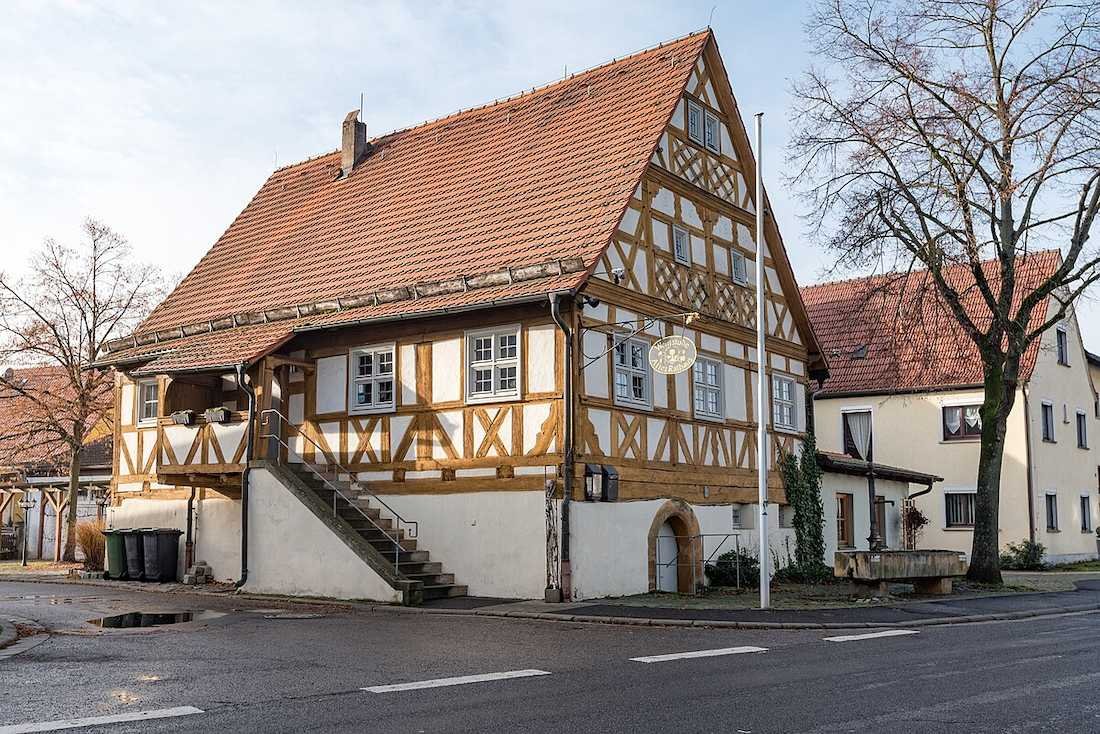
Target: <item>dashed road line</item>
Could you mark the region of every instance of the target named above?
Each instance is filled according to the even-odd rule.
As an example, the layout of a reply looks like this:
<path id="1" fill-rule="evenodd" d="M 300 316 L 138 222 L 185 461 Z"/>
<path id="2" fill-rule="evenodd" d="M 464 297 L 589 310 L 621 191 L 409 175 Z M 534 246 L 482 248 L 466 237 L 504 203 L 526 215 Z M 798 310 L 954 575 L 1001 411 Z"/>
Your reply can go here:
<path id="1" fill-rule="evenodd" d="M 529 677 L 550 675 L 550 672 L 536 669 L 525 669 L 482 674 L 444 678 L 404 683 L 366 687 L 360 690 L 376 694 L 442 687 Z"/>
<path id="2" fill-rule="evenodd" d="M 837 642 L 846 642 L 891 637 L 912 635 L 919 634 L 919 630 L 890 629 L 878 632 L 859 634 L 834 636 L 822 638 L 824 641 Z"/>
<path id="3" fill-rule="evenodd" d="M 0 734 L 27 734 L 35 732 L 48 732 L 118 723 L 141 721 L 185 716 L 204 713 L 204 711 L 192 706 L 181 706 L 172 708 L 142 711 L 93 717 L 18 724 L 0 726 Z"/>
<path id="4" fill-rule="evenodd" d="M 645 663 L 655 663 L 685 659 L 702 658 L 738 654 L 767 652 L 768 648 L 749 646 L 713 649 L 630 658 L 631 661 Z"/>

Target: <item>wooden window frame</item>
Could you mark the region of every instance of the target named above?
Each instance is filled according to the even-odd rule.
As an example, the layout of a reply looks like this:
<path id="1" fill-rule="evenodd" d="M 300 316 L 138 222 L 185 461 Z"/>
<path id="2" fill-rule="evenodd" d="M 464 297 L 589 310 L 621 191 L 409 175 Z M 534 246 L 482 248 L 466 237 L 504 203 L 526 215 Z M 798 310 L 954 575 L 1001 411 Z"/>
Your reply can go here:
<path id="1" fill-rule="evenodd" d="M 851 441 L 853 451 L 855 449 L 854 442 L 851 436 L 846 416 L 855 413 L 869 413 L 871 416 L 871 437 L 869 451 L 870 456 L 873 457 L 874 453 L 875 426 L 874 411 L 871 406 L 864 406 L 862 407 L 854 407 L 842 409 L 840 416 L 841 427 L 842 449 L 843 453 L 854 458 L 866 461 L 870 460 L 869 457 L 857 456 L 847 450 Z"/>
<path id="2" fill-rule="evenodd" d="M 972 403 L 960 404 L 941 405 L 941 439 L 945 442 L 955 442 L 980 441 L 982 428 L 980 412 L 981 405 Z M 947 423 L 947 410 L 960 410 L 960 426 L 958 435 L 950 435 Z M 971 408 L 977 408 L 979 412 L 979 420 L 977 431 L 969 430 L 966 421 L 966 411 Z"/>
<path id="3" fill-rule="evenodd" d="M 652 390 L 652 377 L 648 362 L 650 343 L 635 337 L 627 337 L 620 335 L 612 335 L 612 348 L 610 352 L 612 365 L 612 383 L 611 387 L 614 404 L 627 407 L 651 409 L 653 397 Z M 640 376 L 643 380 L 644 395 L 642 399 L 620 395 L 618 377 L 620 373 L 626 376 L 628 387 L 633 387 L 633 377 Z M 642 352 L 642 367 L 636 367 L 632 364 L 633 356 L 632 348 L 640 345 Z M 627 363 L 620 363 L 620 354 L 629 356 Z"/>
<path id="4" fill-rule="evenodd" d="M 135 426 L 147 426 L 156 425 L 160 414 L 160 401 L 159 382 L 155 379 L 144 379 L 136 382 L 136 414 Z M 153 397 L 151 401 L 146 399 L 144 395 L 145 388 L 152 388 Z M 146 417 L 145 411 L 146 405 L 154 405 L 154 414 Z"/>
<path id="5" fill-rule="evenodd" d="M 772 391 L 772 422 L 775 429 L 791 432 L 797 431 L 799 419 L 797 412 L 796 380 L 785 375 L 773 374 L 771 379 Z M 778 408 L 790 406 L 791 423 L 780 422 L 780 416 L 782 412 Z M 789 385 L 789 399 L 779 397 L 779 391 L 777 387 L 781 382 Z"/>
<path id="6" fill-rule="evenodd" d="M 348 413 L 354 415 L 388 413 L 396 411 L 396 398 L 399 387 L 397 371 L 397 353 L 396 344 L 392 342 L 359 347 L 349 350 L 348 375 Z M 377 395 L 379 385 L 388 381 L 390 385 L 390 400 L 384 403 L 373 401 L 369 404 L 359 405 L 357 401 L 357 387 L 361 384 L 372 384 L 372 397 Z M 368 355 L 372 356 L 372 370 L 375 374 L 364 377 L 358 374 L 359 358 Z M 378 357 L 388 354 L 390 358 L 390 370 L 388 376 L 384 373 L 377 373 Z"/>
<path id="7" fill-rule="evenodd" d="M 673 259 L 680 264 L 690 267 L 692 261 L 691 252 L 692 248 L 691 235 L 690 230 L 679 224 L 671 224 L 671 238 L 670 242 Z M 678 251 L 677 244 L 677 239 L 678 235 L 682 235 L 683 245 L 684 245 L 682 254 Z"/>
<path id="8" fill-rule="evenodd" d="M 508 325 L 467 331 L 464 337 L 465 356 L 464 375 L 464 391 L 467 404 L 476 404 L 516 400 L 521 397 L 523 362 L 521 324 Z M 492 355 L 486 359 L 479 358 L 477 354 L 477 341 L 487 337 L 492 339 Z M 514 368 L 514 388 L 501 389 L 501 369 Z M 490 370 L 490 390 L 476 390 L 477 372 Z M 501 355 L 501 337 L 515 337 L 514 354 L 506 357 Z"/>
<path id="9" fill-rule="evenodd" d="M 699 357 L 692 368 L 692 397 L 693 415 L 697 418 L 707 420 L 724 421 L 725 417 L 723 363 L 717 360 Z M 707 395 L 714 395 L 717 407 L 715 411 L 711 411 L 706 408 L 700 409 L 699 405 L 701 392 L 705 406 Z M 707 380 L 706 369 L 709 365 L 714 367 L 715 377 L 716 382 L 712 384 Z M 701 367 L 703 374 L 703 381 L 700 381 L 698 372 Z"/>
<path id="10" fill-rule="evenodd" d="M 854 527 L 854 494 L 844 492 L 835 492 L 835 499 L 837 507 L 836 519 L 837 547 L 846 549 L 855 548 Z"/>
<path id="11" fill-rule="evenodd" d="M 944 504 L 945 512 L 944 527 L 950 529 L 973 529 L 976 507 L 976 491 L 949 491 L 944 493 Z M 952 522 L 952 500 L 958 501 L 963 497 L 962 518 Z M 966 515 L 969 515 L 969 522 L 966 522 Z M 960 508 L 955 508 L 957 514 Z"/>

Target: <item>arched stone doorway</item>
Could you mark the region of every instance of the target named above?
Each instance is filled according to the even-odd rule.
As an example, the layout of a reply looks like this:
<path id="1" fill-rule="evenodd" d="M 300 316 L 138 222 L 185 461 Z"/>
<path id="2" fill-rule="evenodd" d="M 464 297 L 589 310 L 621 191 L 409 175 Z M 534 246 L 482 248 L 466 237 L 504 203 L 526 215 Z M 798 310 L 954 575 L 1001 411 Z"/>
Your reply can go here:
<path id="1" fill-rule="evenodd" d="M 699 523 L 690 506 L 682 500 L 668 500 L 656 512 L 649 530 L 647 547 L 648 551 L 649 591 L 676 591 L 680 593 L 692 593 L 694 584 L 703 584 L 701 544 Z M 670 588 L 675 567 L 675 589 Z M 673 548 L 675 549 L 673 559 L 668 556 Z"/>

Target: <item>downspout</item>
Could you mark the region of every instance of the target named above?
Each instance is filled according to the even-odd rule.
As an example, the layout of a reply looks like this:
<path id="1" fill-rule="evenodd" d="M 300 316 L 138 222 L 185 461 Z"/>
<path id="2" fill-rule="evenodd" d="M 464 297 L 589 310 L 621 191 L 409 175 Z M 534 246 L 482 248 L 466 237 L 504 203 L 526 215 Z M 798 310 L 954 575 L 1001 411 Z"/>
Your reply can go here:
<path id="1" fill-rule="evenodd" d="M 254 448 L 254 433 L 256 409 L 256 395 L 246 372 L 247 365 L 243 363 L 236 366 L 236 373 L 238 386 L 245 391 L 248 397 L 248 415 L 246 427 L 246 444 L 244 458 L 244 467 L 241 480 L 241 570 L 240 577 L 235 585 L 238 589 L 246 583 L 248 575 L 248 485 Z"/>
<path id="2" fill-rule="evenodd" d="M 194 502 L 196 495 L 196 488 L 192 486 L 187 503 L 186 537 L 185 544 L 185 569 L 190 569 L 194 564 L 194 549 L 193 532 Z"/>
<path id="3" fill-rule="evenodd" d="M 570 521 L 570 508 L 575 470 L 574 435 L 574 401 L 572 385 L 573 345 L 572 333 L 562 318 L 560 313 L 558 295 L 550 294 L 551 315 L 554 322 L 562 332 L 565 340 L 564 363 L 563 394 L 565 409 L 564 423 L 563 498 L 561 513 L 561 564 L 560 577 L 562 601 L 571 600 Z"/>
<path id="4" fill-rule="evenodd" d="M 1025 438 L 1027 470 L 1026 472 L 1029 528 L 1029 540 L 1034 544 L 1036 537 L 1034 502 L 1034 487 L 1031 431 L 1030 426 L 1030 418 L 1029 395 L 1026 383 L 1022 389 L 1024 400 Z"/>

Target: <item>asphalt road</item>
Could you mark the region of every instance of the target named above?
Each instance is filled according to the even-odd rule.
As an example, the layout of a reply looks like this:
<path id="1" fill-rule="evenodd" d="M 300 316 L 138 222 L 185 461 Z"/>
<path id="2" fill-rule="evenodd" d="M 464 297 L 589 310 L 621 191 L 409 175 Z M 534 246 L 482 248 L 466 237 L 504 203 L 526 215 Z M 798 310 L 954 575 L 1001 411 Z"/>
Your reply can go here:
<path id="1" fill-rule="evenodd" d="M 47 722 L 154 712 L 167 718 L 141 721 L 110 721 L 71 731 L 140 732 L 591 732 L 1100 732 L 1100 613 L 1026 620 L 928 628 L 888 637 L 869 629 L 851 630 L 857 639 L 825 640 L 848 633 L 834 631 L 757 631 L 629 627 L 430 615 L 370 614 L 329 607 L 278 609 L 278 605 L 227 598 L 170 596 L 93 587 L 0 582 L 0 617 L 34 618 L 53 631 L 46 641 L 0 662 L 0 734 Z M 123 611 L 175 611 L 220 610 L 222 617 L 152 630 L 103 631 L 85 624 L 86 619 Z M 397 690 L 392 687 L 476 675 L 476 682 Z M 286 618 L 288 612 L 321 614 L 310 618 Z M 704 650 L 707 656 L 660 658 Z"/>

